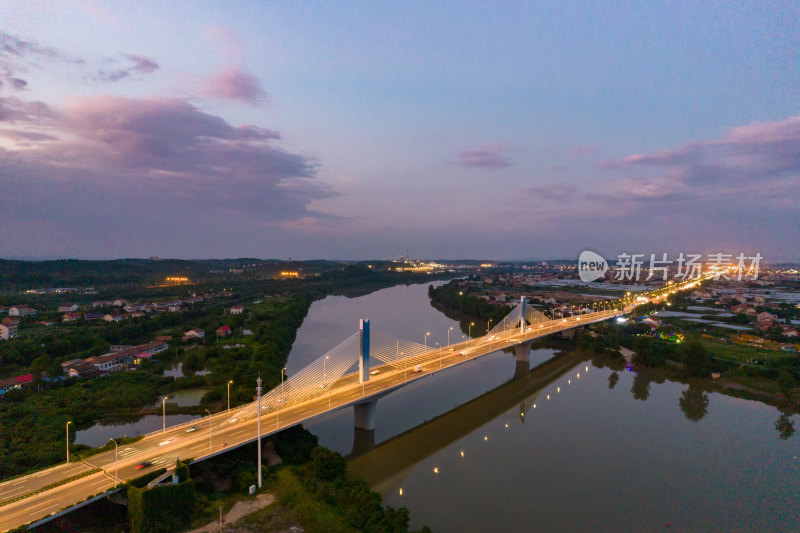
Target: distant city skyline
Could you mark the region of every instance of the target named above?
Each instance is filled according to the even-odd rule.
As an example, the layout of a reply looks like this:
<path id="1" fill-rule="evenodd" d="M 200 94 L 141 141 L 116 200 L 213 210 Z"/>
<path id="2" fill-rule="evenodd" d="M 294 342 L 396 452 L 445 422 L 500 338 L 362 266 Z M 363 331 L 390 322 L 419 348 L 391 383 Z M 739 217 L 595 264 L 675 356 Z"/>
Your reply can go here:
<path id="1" fill-rule="evenodd" d="M 618 253 L 761 253 L 765 264 L 800 260 L 800 8 L 796 2 L 768 2 L 609 5 L 592 2 L 443 3 L 283 3 L 33 2 L 10 0 L 0 5 L 0 257 L 73 258 L 163 257 L 167 258 L 390 259 L 410 253 L 420 258 L 570 259 L 588 248 L 612 260 Z"/>

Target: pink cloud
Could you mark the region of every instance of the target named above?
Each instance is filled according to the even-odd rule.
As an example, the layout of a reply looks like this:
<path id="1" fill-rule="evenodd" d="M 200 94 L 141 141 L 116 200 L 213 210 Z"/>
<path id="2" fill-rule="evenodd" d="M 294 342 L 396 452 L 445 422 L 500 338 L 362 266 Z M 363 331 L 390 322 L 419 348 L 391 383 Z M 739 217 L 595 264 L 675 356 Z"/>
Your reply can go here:
<path id="1" fill-rule="evenodd" d="M 469 150 L 461 152 L 458 156 L 456 163 L 461 166 L 473 168 L 496 169 L 511 166 L 511 162 L 500 152 L 504 151 L 498 147 L 488 147 L 486 148 Z"/>
<path id="2" fill-rule="evenodd" d="M 203 80 L 200 85 L 200 92 L 204 95 L 219 99 L 239 101 L 253 105 L 260 105 L 266 101 L 267 96 L 258 79 L 254 76 L 237 68 L 231 68 L 219 72 Z"/>
<path id="3" fill-rule="evenodd" d="M 14 128 L 0 129 L 0 138 L 18 142 L 19 149 L 0 149 L 0 165 L 5 183 L 14 194 L 0 197 L 0 211 L 14 214 L 21 220 L 70 218 L 78 226 L 92 229 L 90 222 L 99 212 L 111 216 L 136 208 L 138 223 L 148 225 L 182 213 L 184 223 L 210 224 L 214 221 L 246 221 L 252 225 L 324 216 L 309 209 L 309 202 L 334 195 L 333 191 L 316 181 L 316 162 L 308 157 L 288 152 L 276 145 L 281 136 L 275 131 L 254 126 L 235 126 L 182 100 L 167 98 L 138 99 L 103 96 L 75 100 L 56 112 L 47 107 L 12 100 L 7 108 L 2 106 L 10 99 L 0 100 L 0 121 L 5 110 Z M 14 201 L 12 197 L 33 199 L 34 207 Z M 34 112 L 38 109 L 44 114 L 40 117 Z"/>

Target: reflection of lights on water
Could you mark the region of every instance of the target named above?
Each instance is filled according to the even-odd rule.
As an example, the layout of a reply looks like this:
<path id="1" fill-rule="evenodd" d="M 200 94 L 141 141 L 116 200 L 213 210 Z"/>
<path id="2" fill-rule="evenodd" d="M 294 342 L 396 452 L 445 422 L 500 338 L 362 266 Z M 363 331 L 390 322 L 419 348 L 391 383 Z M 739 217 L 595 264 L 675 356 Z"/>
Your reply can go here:
<path id="1" fill-rule="evenodd" d="M 523 417 L 526 415 L 524 414 L 526 413 L 522 412 L 519 414 Z"/>
<path id="2" fill-rule="evenodd" d="M 577 373 L 577 379 L 581 378 L 580 377 L 580 373 Z"/>
<path id="3" fill-rule="evenodd" d="M 585 368 L 585 371 L 588 372 L 588 364 Z"/>
<path id="4" fill-rule="evenodd" d="M 436 474 L 440 473 L 439 472 L 438 467 L 434 467 L 433 472 Z"/>
<path id="5" fill-rule="evenodd" d="M 484 440 L 487 441 L 488 441 L 488 436 L 484 436 Z"/>
<path id="6" fill-rule="evenodd" d="M 534 410 L 536 408 L 536 404 L 534 402 L 533 406 Z"/>
<path id="7" fill-rule="evenodd" d="M 402 496 L 403 494 L 403 490 L 401 487 L 399 490 L 399 495 Z"/>
<path id="8" fill-rule="evenodd" d="M 568 380 L 568 384 L 571 384 L 571 380 Z"/>
<path id="9" fill-rule="evenodd" d="M 465 455 L 463 450 L 461 450 L 460 455 L 462 457 L 466 456 Z"/>
<path id="10" fill-rule="evenodd" d="M 550 397 L 548 394 L 546 398 L 548 401 L 550 398 Z"/>
<path id="11" fill-rule="evenodd" d="M 509 425 L 507 422 L 505 425 L 505 428 L 508 428 L 509 426 Z M 463 455 L 463 452 L 462 453 Z"/>
<path id="12" fill-rule="evenodd" d="M 560 393 L 560 387 L 557 387 L 557 393 Z"/>

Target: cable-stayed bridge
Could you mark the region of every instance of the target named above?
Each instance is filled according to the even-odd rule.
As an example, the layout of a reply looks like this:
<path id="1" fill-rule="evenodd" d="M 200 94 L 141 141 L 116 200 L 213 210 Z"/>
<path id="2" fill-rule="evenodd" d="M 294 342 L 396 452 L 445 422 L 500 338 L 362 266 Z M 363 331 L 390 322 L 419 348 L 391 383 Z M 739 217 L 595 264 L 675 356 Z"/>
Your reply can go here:
<path id="1" fill-rule="evenodd" d="M 350 406 L 354 407 L 356 428 L 374 430 L 374 415 L 378 399 L 412 382 L 499 350 L 513 347 L 518 361 L 527 361 L 531 343 L 542 337 L 614 318 L 634 309 L 635 300 L 629 299 L 606 303 L 598 309 L 579 307 L 550 318 L 532 308 L 524 298 L 484 336 L 440 347 L 427 346 L 427 333 L 421 343 L 399 338 L 385 332 L 371 329 L 370 320 L 361 319 L 358 330 L 321 356 L 252 403 L 152 433 L 135 443 L 90 457 L 80 463 L 63 464 L 0 484 L 0 532 L 30 523 L 40 523 L 84 505 L 91 496 L 104 497 L 125 481 L 140 476 L 150 468 L 173 467 L 178 458 L 200 460 L 210 458 L 328 412 Z M 696 285 L 696 281 L 666 287 L 637 296 L 638 301 L 647 301 Z M 67 481 L 83 473 L 88 474 L 73 481 Z M 65 481 L 54 488 L 46 488 Z"/>

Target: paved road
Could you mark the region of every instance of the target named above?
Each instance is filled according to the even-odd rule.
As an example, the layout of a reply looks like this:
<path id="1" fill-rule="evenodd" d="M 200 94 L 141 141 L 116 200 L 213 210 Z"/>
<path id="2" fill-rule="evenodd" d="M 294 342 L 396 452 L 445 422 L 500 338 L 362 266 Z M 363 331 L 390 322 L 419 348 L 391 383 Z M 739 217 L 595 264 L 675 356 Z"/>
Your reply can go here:
<path id="1" fill-rule="evenodd" d="M 0 504 L 41 489 L 51 483 L 55 480 L 68 478 L 86 471 L 92 470 L 91 467 L 81 462 L 67 464 L 66 463 L 53 467 L 25 476 L 0 483 Z"/>
<path id="2" fill-rule="evenodd" d="M 230 421 L 232 410 L 161 432 L 150 434 L 140 441 L 118 448 L 116 460 L 114 450 L 88 458 L 80 465 L 62 465 L 1 484 L 0 493 L 13 498 L 13 494 L 24 494 L 93 467 L 101 467 L 105 472 L 91 475 L 0 508 L 0 531 L 4 531 L 42 518 L 115 486 L 115 475 L 122 482 L 161 467 L 171 468 L 178 458 L 203 459 L 257 439 L 257 419 L 252 418 L 235 422 Z M 345 376 L 334 383 L 327 395 L 323 389 L 318 397 L 285 407 L 278 412 L 269 412 L 261 416 L 262 437 L 332 410 L 340 408 L 393 389 L 447 368 L 516 344 L 582 325 L 608 319 L 622 313 L 618 311 L 604 311 L 576 317 L 568 317 L 530 326 L 526 333 L 514 333 L 459 343 L 446 348 L 432 349 L 424 354 L 421 373 L 414 373 L 413 368 L 384 365 L 372 369 L 380 371 L 363 384 L 359 384 L 357 375 Z M 150 462 L 150 466 L 136 468 L 144 462 Z"/>

